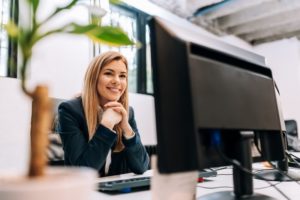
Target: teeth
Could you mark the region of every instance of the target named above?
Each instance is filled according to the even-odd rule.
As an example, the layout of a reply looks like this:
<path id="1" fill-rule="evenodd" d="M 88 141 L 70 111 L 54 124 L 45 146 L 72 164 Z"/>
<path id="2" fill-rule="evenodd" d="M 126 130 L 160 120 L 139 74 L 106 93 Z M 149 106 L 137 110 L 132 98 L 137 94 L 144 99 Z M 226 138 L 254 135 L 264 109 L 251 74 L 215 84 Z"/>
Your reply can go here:
<path id="1" fill-rule="evenodd" d="M 114 92 L 119 92 L 119 89 L 114 88 L 110 88 L 108 89 Z"/>

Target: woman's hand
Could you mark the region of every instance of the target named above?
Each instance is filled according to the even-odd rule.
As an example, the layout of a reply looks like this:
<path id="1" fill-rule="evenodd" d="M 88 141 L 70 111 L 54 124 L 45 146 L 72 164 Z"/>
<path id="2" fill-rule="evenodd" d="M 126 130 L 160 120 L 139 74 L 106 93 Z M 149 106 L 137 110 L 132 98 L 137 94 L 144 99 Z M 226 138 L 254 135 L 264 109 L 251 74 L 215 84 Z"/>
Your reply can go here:
<path id="1" fill-rule="evenodd" d="M 126 110 L 121 103 L 117 102 L 108 102 L 108 103 L 104 105 L 104 109 L 112 109 L 117 112 L 122 116 L 122 118 L 120 122 L 121 129 L 123 130 L 123 135 L 127 138 L 129 138 L 133 136 L 134 134 L 131 127 L 128 122 L 128 114 Z"/>
<path id="2" fill-rule="evenodd" d="M 113 130 L 114 126 L 119 123 L 122 119 L 122 115 L 118 112 L 116 111 L 112 108 L 106 108 L 108 109 L 104 109 L 103 116 L 102 114 L 101 124 L 110 129 Z"/>

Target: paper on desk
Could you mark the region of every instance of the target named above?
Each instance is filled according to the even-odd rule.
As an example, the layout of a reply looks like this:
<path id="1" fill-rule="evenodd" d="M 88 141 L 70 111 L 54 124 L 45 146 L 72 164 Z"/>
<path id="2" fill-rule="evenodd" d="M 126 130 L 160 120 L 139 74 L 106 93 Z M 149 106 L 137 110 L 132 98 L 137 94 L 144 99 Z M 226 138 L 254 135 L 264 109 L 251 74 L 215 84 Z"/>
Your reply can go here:
<path id="1" fill-rule="evenodd" d="M 196 171 L 180 173 L 165 174 L 161 174 L 158 172 L 157 165 L 157 160 L 156 156 L 152 156 L 151 158 L 153 169 L 153 175 L 151 180 L 151 184 L 152 200 L 195 200 L 196 198 L 196 189 L 198 174 L 198 172 Z"/>

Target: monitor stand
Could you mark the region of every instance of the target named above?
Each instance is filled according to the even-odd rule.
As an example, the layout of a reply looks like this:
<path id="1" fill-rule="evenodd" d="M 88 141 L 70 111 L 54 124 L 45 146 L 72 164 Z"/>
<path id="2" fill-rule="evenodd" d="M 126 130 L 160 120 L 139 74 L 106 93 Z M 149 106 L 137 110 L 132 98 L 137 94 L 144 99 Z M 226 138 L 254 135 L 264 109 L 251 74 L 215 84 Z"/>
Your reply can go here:
<path id="1" fill-rule="evenodd" d="M 262 170 L 256 173 L 258 175 L 253 177 L 257 178 L 256 179 L 272 181 L 299 181 L 300 179 L 300 174 L 287 170 L 289 169 L 287 156 L 285 156 L 285 158 L 283 160 L 279 161 L 277 161 L 277 168 L 279 169 L 270 169 Z M 285 133 L 283 131 L 283 136 L 285 150 L 287 150 L 287 137 Z"/>
<path id="2" fill-rule="evenodd" d="M 272 181 L 300 181 L 300 174 L 295 172 L 289 171 L 288 168 L 288 162 L 286 157 L 285 159 L 281 161 L 277 161 L 277 166 L 278 170 L 276 169 L 268 169 L 257 172 L 257 176 L 253 176 L 257 179 Z"/>
<path id="3" fill-rule="evenodd" d="M 275 200 L 276 198 L 257 193 L 253 193 L 253 179 L 252 175 L 242 170 L 238 167 L 234 165 L 233 168 L 233 175 L 234 191 L 227 191 L 217 192 L 199 197 L 197 200 Z M 252 171 L 252 166 L 251 145 L 251 141 L 254 136 L 254 132 L 239 132 L 239 139 L 233 144 L 234 146 L 235 152 L 239 152 L 235 159 L 239 161 L 241 166 L 249 171 Z"/>

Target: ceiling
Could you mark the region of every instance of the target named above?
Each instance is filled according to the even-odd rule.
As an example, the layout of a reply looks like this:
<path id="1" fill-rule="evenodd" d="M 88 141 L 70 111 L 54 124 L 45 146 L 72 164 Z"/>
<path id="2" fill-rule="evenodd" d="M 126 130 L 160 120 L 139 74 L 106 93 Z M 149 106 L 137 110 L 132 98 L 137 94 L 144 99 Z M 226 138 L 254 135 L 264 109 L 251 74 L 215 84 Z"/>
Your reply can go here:
<path id="1" fill-rule="evenodd" d="M 223 36 L 226 35 L 234 35 L 254 45 L 292 37 L 300 38 L 300 0 L 150 0 L 154 3 L 202 27 L 215 34 Z"/>

